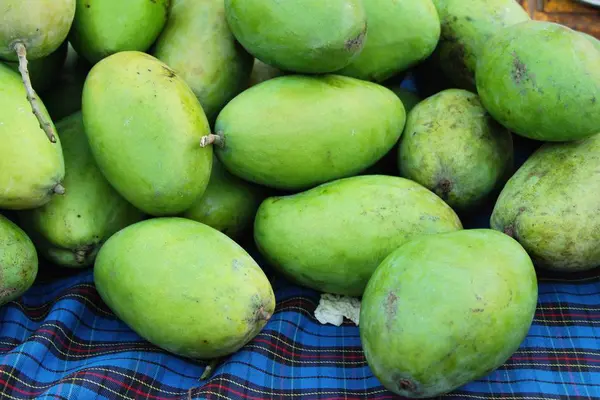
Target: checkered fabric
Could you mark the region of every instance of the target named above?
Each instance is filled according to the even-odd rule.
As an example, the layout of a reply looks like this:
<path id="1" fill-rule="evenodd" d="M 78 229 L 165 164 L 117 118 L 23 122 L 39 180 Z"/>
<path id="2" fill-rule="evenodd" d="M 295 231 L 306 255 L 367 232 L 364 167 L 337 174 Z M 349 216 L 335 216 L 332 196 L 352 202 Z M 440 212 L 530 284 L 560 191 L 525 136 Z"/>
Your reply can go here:
<path id="1" fill-rule="evenodd" d="M 274 399 L 382 400 L 399 398 L 384 389 L 370 371 L 361 349 L 358 328 L 349 322 L 340 327 L 319 324 L 312 315 L 320 297 L 318 293 L 292 285 L 278 278 L 274 282 L 277 301 L 276 312 L 263 331 L 239 352 L 223 360 L 209 379 L 200 380 L 205 365 L 168 354 L 144 341 L 114 316 L 102 301 L 94 288 L 91 270 L 44 284 L 37 284 L 20 299 L 0 308 L 0 399 L 247 399 L 251 400 Z M 560 399 L 600 399 L 600 271 L 566 277 L 540 276 L 539 302 L 533 325 L 526 340 L 509 361 L 495 372 L 444 397 L 450 399 L 510 399 L 537 400 Z"/>

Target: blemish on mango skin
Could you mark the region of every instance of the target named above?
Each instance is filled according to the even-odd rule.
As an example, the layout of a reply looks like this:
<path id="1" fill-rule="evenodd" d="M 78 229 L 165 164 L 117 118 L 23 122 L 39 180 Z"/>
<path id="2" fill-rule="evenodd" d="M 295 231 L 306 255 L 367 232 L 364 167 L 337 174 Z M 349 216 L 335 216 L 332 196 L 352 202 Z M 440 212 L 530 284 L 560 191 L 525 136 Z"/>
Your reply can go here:
<path id="1" fill-rule="evenodd" d="M 527 72 L 527 67 L 520 59 L 514 51 L 513 54 L 513 58 L 514 56 L 512 74 L 512 78 L 515 83 L 520 84 L 525 81 L 529 79 Z"/>
<path id="2" fill-rule="evenodd" d="M 362 48 L 367 30 L 367 24 L 365 24 L 363 29 L 360 34 L 356 37 L 352 39 L 347 40 L 345 43 L 345 47 L 346 49 L 351 51 L 355 51 L 361 48 Z"/>

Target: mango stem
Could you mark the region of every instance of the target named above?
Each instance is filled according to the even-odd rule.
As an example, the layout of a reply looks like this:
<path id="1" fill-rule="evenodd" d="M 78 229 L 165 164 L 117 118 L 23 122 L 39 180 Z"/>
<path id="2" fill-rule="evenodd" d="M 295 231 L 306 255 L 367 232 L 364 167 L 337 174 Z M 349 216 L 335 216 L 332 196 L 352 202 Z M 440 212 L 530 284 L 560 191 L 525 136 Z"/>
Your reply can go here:
<path id="1" fill-rule="evenodd" d="M 27 53 L 25 45 L 18 41 L 14 46 L 19 62 L 19 70 L 26 90 L 28 102 L 31 104 L 32 110 L 40 125 L 40 127 L 45 133 L 52 143 L 56 143 L 56 138 L 52 123 L 47 120 L 42 113 L 40 108 L 40 104 L 31 83 L 28 67 Z"/>
<path id="2" fill-rule="evenodd" d="M 201 147 L 205 147 L 211 144 L 214 144 L 218 146 L 222 146 L 223 144 L 223 139 L 220 135 L 210 134 L 209 135 L 203 136 L 200 141 L 200 145 Z"/>
<path id="3" fill-rule="evenodd" d="M 54 186 L 53 191 L 56 194 L 61 195 L 65 194 L 66 190 L 65 190 L 64 186 L 63 186 L 59 183 Z"/>
<path id="4" fill-rule="evenodd" d="M 77 263 L 81 264 L 85 262 L 86 256 L 86 251 L 81 249 L 77 250 L 76 250 L 74 254 L 75 254 L 75 259 Z"/>

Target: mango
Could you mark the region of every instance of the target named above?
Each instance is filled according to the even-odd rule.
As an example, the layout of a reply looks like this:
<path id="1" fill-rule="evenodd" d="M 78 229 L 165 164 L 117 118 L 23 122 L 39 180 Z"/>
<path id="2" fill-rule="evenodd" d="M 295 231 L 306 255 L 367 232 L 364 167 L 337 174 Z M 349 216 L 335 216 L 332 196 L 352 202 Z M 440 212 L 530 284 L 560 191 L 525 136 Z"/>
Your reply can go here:
<path id="1" fill-rule="evenodd" d="M 260 206 L 255 220 L 254 238 L 258 248 L 271 265 L 291 280 L 301 285 L 323 292 L 355 296 L 360 296 L 373 272 L 388 254 L 410 239 L 422 235 L 462 230 L 462 224 L 455 212 L 437 196 L 420 185 L 404 178 L 380 175 L 366 175 L 337 180 L 294 195 L 267 198 Z"/>
<path id="2" fill-rule="evenodd" d="M 433 0 L 437 9 L 441 23 L 441 37 L 434 56 L 441 69 L 448 78 L 456 87 L 476 92 L 475 75 L 476 62 L 488 39 L 501 29 L 530 19 L 528 14 L 516 0 L 488 0 L 482 1 L 448 0 Z"/>
<path id="3" fill-rule="evenodd" d="M 38 207 L 48 202 L 56 193 L 60 194 L 64 192 L 64 188 L 61 184 L 65 173 L 62 149 L 58 137 L 56 143 L 49 142 L 32 111 L 27 99 L 26 92 L 19 75 L 4 64 L 0 62 L 0 143 L 0 208 L 18 210 Z M 49 119 L 47 112 L 40 101 L 42 113 Z"/>
<path id="4" fill-rule="evenodd" d="M 593 43 L 574 30 L 558 24 L 544 21 L 527 21 L 500 30 L 488 41 L 477 62 L 476 75 L 477 89 L 483 105 L 495 119 L 515 133 L 533 139 L 547 141 L 566 141 L 582 139 L 598 133 L 600 128 L 600 55 Z"/>
<path id="5" fill-rule="evenodd" d="M 49 114 L 55 122 L 81 110 L 82 95 L 84 83 L 91 66 L 86 60 L 78 55 L 73 48 L 69 44 L 66 61 L 54 87 L 40 94 Z"/>
<path id="6" fill-rule="evenodd" d="M 28 62 L 28 68 L 32 85 L 38 93 L 44 92 L 56 85 L 66 60 L 68 47 L 68 43 L 66 40 L 57 50 L 47 56 Z M 16 72 L 18 72 L 19 62 L 7 62 L 7 65 Z"/>
<path id="7" fill-rule="evenodd" d="M 523 342 L 531 325 L 537 304 L 537 282 L 534 267 L 526 252 L 516 241 L 501 233 L 486 228 L 418 237 L 409 241 L 390 254 L 375 271 L 365 290 L 360 311 L 360 336 L 366 358 L 373 373 L 388 390 L 409 398 L 433 398 L 450 392 L 471 381 L 483 377 L 504 364 Z"/>
<path id="8" fill-rule="evenodd" d="M 255 58 L 250 78 L 249 87 L 253 86 L 267 80 L 283 75 L 284 73 L 278 69 L 263 62 Z"/>
<path id="9" fill-rule="evenodd" d="M 25 232 L 15 224 L 0 214 L 0 306 L 5 304 L 18 298 L 30 288 L 33 284 L 37 275 L 38 269 L 38 260 L 36 250 L 32 242 Z"/>
<path id="10" fill-rule="evenodd" d="M 103 0 L 99 1 L 77 0 L 77 7 L 69 37 L 70 43 L 79 54 L 93 64 L 110 55 L 123 51 L 147 51 L 155 41 L 165 26 L 168 16 L 170 0 Z"/>
<path id="11" fill-rule="evenodd" d="M 218 145 L 214 147 L 218 158 L 231 173 L 246 180 L 274 188 L 289 190 L 303 190 L 331 180 L 354 175 L 372 165 L 392 148 L 400 136 L 405 122 L 405 112 L 401 101 L 391 90 L 377 84 L 339 75 L 306 76 L 300 75 L 287 75 L 266 81 L 250 88 L 234 98 L 220 113 L 215 124 L 216 135 L 212 137 Z"/>
<path id="12" fill-rule="evenodd" d="M 40 254 L 57 265 L 68 267 L 84 267 L 92 265 L 98 251 L 103 242 L 114 233 L 131 224 L 139 221 L 143 218 L 143 214 L 122 198 L 109 184 L 99 170 L 91 154 L 84 131 L 81 113 L 79 112 L 56 123 L 56 127 L 61 137 L 66 170 L 64 185 L 69 188 L 68 192 L 41 207 L 19 213 L 20 224 L 34 242 Z"/>
<path id="13" fill-rule="evenodd" d="M 20 42 L 25 47 L 28 61 L 32 61 L 49 55 L 57 50 L 65 40 L 70 29 L 75 15 L 76 0 L 3 0 L 1 5 L 2 11 L 2 24 L 0 24 L 0 58 L 9 61 L 18 61 L 15 45 Z"/>
<path id="14" fill-rule="evenodd" d="M 201 198 L 189 209 L 180 216 L 203 223 L 224 233 L 234 239 L 239 238 L 246 230 L 252 226 L 256 212 L 263 198 L 261 188 L 238 178 L 228 172 L 221 164 L 214 156 L 212 167 L 211 176 L 206 190 Z"/>
<path id="15" fill-rule="evenodd" d="M 145 213 L 156 216 L 176 215 L 191 207 L 204 192 L 209 181 L 212 161 L 212 148 L 201 148 L 200 138 L 209 132 L 209 124 L 198 100 L 188 85 L 165 64 L 150 55 L 133 50 L 112 55 L 97 63 L 88 74 L 83 90 L 82 110 L 85 132 L 93 155 L 101 171 L 108 181 L 126 200 Z"/>
<path id="16" fill-rule="evenodd" d="M 493 120 L 483 107 L 477 95 L 463 89 L 447 89 L 419 103 L 408 115 L 405 132 L 400 141 L 398 156 L 399 175 L 421 184 L 434 192 L 457 211 L 463 211 L 479 205 L 504 184 L 512 171 L 513 163 L 513 146 L 511 132 Z"/>
<path id="17" fill-rule="evenodd" d="M 368 33 L 363 49 L 347 66 L 335 73 L 360 79 L 381 82 L 413 66 L 430 56 L 436 47 L 440 36 L 440 21 L 432 0 L 416 0 L 404 1 L 382 0 L 372 0 L 364 2 L 367 17 Z"/>
<path id="18" fill-rule="evenodd" d="M 330 73 L 348 65 L 363 49 L 367 35 L 367 16 L 362 0 L 330 0 L 325 2 L 317 0 L 306 0 L 301 2 L 270 0 L 225 0 L 226 17 L 232 33 L 245 49 L 255 57 L 268 64 L 285 71 L 304 73 Z"/>
<path id="19" fill-rule="evenodd" d="M 515 238 L 527 250 L 537 267 L 569 272 L 588 270 L 600 265 L 600 221 L 597 216 L 600 205 L 599 193 L 600 189 L 600 133 L 585 140 L 561 143 L 546 143 L 533 153 L 506 184 L 495 205 L 490 221 L 491 227 Z"/>
<path id="20" fill-rule="evenodd" d="M 246 88 L 253 64 L 253 57 L 244 50 L 235 39 L 226 22 L 223 0 L 172 0 L 168 22 L 156 43 L 152 54 L 165 63 L 187 82 L 198 98 L 209 121 L 213 122 L 219 112 L 228 101 Z"/>
<path id="21" fill-rule="evenodd" d="M 184 357 L 206 359 L 221 357 L 237 351 L 260 332 L 274 312 L 275 298 L 269 281 L 261 269 L 246 251 L 225 235 L 201 223 L 181 218 L 165 217 L 144 221 L 130 226 L 113 235 L 100 250 L 94 268 L 94 282 L 101 297 L 120 319 L 141 336 L 158 347 Z"/>

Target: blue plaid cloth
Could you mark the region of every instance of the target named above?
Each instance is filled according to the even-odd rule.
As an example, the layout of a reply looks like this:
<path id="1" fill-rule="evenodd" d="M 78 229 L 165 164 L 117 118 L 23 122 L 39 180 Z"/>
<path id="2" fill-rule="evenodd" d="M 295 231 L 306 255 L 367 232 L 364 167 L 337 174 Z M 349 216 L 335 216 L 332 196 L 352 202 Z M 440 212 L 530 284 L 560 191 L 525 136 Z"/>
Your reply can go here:
<path id="1" fill-rule="evenodd" d="M 358 328 L 348 321 L 341 327 L 319 324 L 313 316 L 319 299 L 319 293 L 292 285 L 278 277 L 273 281 L 277 302 L 276 312 L 262 332 L 240 351 L 222 361 L 209 379 L 200 380 L 205 365 L 168 354 L 143 340 L 115 317 L 101 300 L 93 285 L 92 273 L 89 269 L 47 282 L 39 282 L 21 298 L 0 308 L 0 399 L 165 399 L 246 399 L 255 400 L 272 399 L 383 400 L 400 398 L 384 389 L 370 371 L 361 349 Z M 539 272 L 539 301 L 534 321 L 528 336 L 519 349 L 504 365 L 489 375 L 442 397 L 446 399 L 503 399 L 507 400 L 600 399 L 600 270 L 572 275 L 557 275 Z M 465 227 L 486 227 L 493 203 L 486 205 L 478 216 L 462 216 Z M 538 144 L 522 141 L 518 143 L 516 159 L 519 165 Z M 249 249 L 258 262 L 264 264 L 256 252 Z"/>

